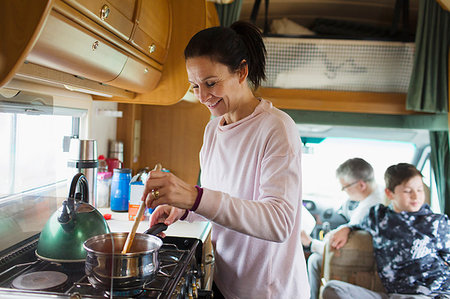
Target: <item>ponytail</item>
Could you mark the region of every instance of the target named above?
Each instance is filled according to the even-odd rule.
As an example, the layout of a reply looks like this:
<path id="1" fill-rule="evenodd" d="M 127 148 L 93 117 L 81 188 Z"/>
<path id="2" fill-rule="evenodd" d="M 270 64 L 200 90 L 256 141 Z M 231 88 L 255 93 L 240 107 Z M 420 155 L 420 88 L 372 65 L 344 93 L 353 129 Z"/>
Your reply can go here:
<path id="1" fill-rule="evenodd" d="M 201 56 L 208 56 L 212 59 L 227 66 L 231 72 L 236 72 L 243 66 L 242 62 L 244 59 L 248 67 L 248 79 L 256 90 L 266 78 L 265 72 L 266 56 L 266 51 L 262 36 L 258 28 L 250 23 L 242 21 L 237 21 L 229 27 L 215 27 L 204 29 L 193 36 L 186 47 L 184 53 L 186 59 Z"/>

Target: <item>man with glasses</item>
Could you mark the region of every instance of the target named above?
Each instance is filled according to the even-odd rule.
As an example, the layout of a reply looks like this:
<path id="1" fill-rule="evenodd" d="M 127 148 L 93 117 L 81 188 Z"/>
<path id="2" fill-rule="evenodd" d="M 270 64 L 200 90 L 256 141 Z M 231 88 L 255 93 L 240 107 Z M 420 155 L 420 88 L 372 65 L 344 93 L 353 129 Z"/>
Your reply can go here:
<path id="1" fill-rule="evenodd" d="M 346 225 L 352 225 L 359 224 L 371 207 L 384 202 L 384 194 L 381 189 L 376 183 L 374 177 L 374 172 L 372 167 L 366 160 L 359 158 L 353 158 L 347 160 L 338 167 L 336 171 L 336 176 L 341 185 L 341 191 L 345 191 L 348 196 L 348 200 L 340 210 L 347 210 L 349 221 Z M 308 259 L 308 274 L 311 291 L 311 299 L 317 299 L 319 294 L 320 281 L 325 241 L 321 241 L 313 239 L 302 230 L 302 242 L 305 247 L 310 248 L 312 253 Z M 347 208 L 353 202 L 358 202 L 358 206 L 352 210 Z"/>

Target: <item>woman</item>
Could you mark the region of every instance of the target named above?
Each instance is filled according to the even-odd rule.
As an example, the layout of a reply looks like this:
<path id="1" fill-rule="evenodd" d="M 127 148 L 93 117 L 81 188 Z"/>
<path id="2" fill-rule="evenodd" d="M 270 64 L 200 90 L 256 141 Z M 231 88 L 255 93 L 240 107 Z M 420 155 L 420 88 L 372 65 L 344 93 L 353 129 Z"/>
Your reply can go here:
<path id="1" fill-rule="evenodd" d="M 259 30 L 247 22 L 235 22 L 230 28 L 216 27 L 202 30 L 191 39 L 185 50 L 185 57 L 188 77 L 195 94 L 203 105 L 208 107 L 214 117 L 205 128 L 204 141 L 200 154 L 202 188 L 190 185 L 170 173 L 154 171 L 147 180 L 143 197 L 148 207 L 158 208 L 153 212 L 150 225 L 163 221 L 168 225 L 178 220 L 209 220 L 212 224 L 212 240 L 215 251 L 215 271 L 214 282 L 225 298 L 309 298 L 309 293 L 304 256 L 300 240 L 301 190 L 301 144 L 296 125 L 288 115 L 272 106 L 270 102 L 255 97 L 249 84 L 257 88 L 265 77 L 265 47 Z"/>

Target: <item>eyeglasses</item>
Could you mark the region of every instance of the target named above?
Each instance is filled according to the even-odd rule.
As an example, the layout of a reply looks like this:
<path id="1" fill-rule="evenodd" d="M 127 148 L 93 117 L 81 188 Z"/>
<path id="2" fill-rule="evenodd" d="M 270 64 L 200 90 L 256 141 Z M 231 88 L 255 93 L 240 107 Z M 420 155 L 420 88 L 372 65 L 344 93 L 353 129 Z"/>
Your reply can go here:
<path id="1" fill-rule="evenodd" d="M 359 180 L 352 183 L 348 184 L 344 186 L 342 186 L 341 191 L 343 191 L 352 186 L 358 183 L 359 181 Z"/>

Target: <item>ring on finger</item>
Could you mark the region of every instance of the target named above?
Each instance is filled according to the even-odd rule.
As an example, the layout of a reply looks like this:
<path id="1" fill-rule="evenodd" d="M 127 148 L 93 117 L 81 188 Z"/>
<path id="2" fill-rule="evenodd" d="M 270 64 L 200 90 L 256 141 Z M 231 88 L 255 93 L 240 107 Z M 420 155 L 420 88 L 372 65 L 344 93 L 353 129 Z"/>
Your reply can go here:
<path id="1" fill-rule="evenodd" d="M 151 194 L 152 194 L 153 197 L 156 201 L 159 197 L 159 190 L 152 190 Z"/>

